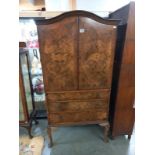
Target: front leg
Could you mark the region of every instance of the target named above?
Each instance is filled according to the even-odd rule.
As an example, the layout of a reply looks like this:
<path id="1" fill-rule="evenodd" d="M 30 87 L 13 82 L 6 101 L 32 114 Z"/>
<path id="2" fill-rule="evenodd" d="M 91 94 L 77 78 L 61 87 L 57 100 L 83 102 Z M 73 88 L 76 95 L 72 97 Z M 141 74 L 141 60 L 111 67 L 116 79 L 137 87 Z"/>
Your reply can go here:
<path id="1" fill-rule="evenodd" d="M 105 142 L 109 142 L 108 135 L 110 126 L 108 122 L 105 126 L 104 133 L 104 140 Z"/>
<path id="2" fill-rule="evenodd" d="M 110 127 L 109 122 L 105 122 L 105 123 L 100 124 L 100 126 L 104 127 L 104 142 L 108 142 L 109 141 L 108 138 L 109 129 Z"/>
<path id="3" fill-rule="evenodd" d="M 52 127 L 50 126 L 49 125 L 47 129 L 48 133 L 48 138 L 49 142 L 48 147 L 52 147 L 53 143 L 52 138 Z"/>

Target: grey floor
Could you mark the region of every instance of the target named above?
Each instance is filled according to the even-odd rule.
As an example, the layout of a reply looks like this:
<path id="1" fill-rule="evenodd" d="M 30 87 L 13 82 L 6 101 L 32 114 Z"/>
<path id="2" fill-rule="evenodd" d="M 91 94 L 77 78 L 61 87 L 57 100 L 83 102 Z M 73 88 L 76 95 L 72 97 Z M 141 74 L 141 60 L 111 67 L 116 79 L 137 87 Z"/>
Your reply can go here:
<path id="1" fill-rule="evenodd" d="M 126 136 L 120 136 L 114 139 L 115 140 L 110 140 L 109 143 L 104 143 L 103 140 L 103 131 L 101 127 L 97 125 L 78 126 L 66 127 L 53 128 L 53 139 L 54 145 L 51 150 L 48 148 L 47 135 L 46 129 L 47 125 L 47 121 L 45 120 L 39 120 L 39 124 L 38 125 L 34 125 L 32 129 L 32 133 L 34 136 L 43 135 L 45 139 L 45 143 L 42 155 L 134 155 L 135 153 L 134 148 L 135 150 L 134 136 L 134 132 L 129 141 Z M 26 129 L 22 128 L 20 128 L 20 135 L 24 135 L 28 133 L 27 132 Z"/>

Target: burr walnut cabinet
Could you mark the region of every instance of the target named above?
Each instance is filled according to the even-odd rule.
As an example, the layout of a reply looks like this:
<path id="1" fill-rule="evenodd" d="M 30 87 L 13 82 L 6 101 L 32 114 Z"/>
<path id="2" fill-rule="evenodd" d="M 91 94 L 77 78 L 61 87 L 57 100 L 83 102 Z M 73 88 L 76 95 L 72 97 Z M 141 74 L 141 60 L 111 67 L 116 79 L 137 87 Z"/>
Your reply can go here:
<path id="1" fill-rule="evenodd" d="M 51 19 L 40 20 L 36 21 L 38 33 L 40 50 L 42 67 L 43 69 L 43 75 L 45 87 L 46 99 L 46 104 L 48 116 L 48 132 L 50 140 L 50 145 L 52 145 L 52 135 L 51 126 L 90 124 L 99 124 L 105 127 L 104 134 L 104 140 L 107 141 L 107 136 L 109 128 L 108 116 L 109 106 L 109 102 L 111 87 L 112 74 L 113 64 L 115 45 L 117 25 L 120 21 L 116 20 L 112 20 L 104 19 L 92 13 L 84 11 L 74 11 L 70 12 L 67 12 Z"/>

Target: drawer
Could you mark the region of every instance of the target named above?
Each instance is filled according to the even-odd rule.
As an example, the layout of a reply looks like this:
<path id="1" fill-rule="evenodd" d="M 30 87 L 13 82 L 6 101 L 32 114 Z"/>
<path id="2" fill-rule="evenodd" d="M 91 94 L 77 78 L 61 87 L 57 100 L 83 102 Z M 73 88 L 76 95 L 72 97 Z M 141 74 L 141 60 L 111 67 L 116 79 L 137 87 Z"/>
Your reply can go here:
<path id="1" fill-rule="evenodd" d="M 102 121 L 106 120 L 108 118 L 108 114 L 107 111 L 96 111 L 98 112 L 92 111 L 89 111 L 85 112 L 78 112 L 74 113 L 76 112 L 60 113 L 54 113 L 47 115 L 49 116 L 48 119 L 50 124 L 68 124 L 66 123 L 70 124 L 83 123 L 81 122 L 85 123 L 93 121 L 93 122 Z"/>
<path id="2" fill-rule="evenodd" d="M 72 100 L 78 100 L 93 99 L 104 99 L 109 98 L 110 90 L 108 89 L 101 89 L 99 90 L 88 90 L 72 91 L 56 92 L 49 92 L 45 93 L 47 94 L 46 96 L 47 102 L 53 102 L 59 100 L 57 101 Z"/>
<path id="3" fill-rule="evenodd" d="M 108 106 L 109 106 L 107 99 L 106 101 L 104 100 L 98 99 L 100 100 L 90 100 L 84 101 L 78 100 L 62 101 L 58 101 L 50 103 L 48 103 L 48 111 L 51 112 L 65 112 L 72 111 L 76 112 L 80 111 L 95 110 L 108 110 Z"/>

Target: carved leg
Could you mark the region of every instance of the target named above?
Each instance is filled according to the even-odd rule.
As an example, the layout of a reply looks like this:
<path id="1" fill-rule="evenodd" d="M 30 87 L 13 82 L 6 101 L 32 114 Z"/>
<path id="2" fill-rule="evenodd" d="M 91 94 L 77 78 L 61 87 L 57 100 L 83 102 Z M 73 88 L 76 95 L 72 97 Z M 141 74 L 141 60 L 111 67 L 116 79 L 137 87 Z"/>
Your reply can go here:
<path id="1" fill-rule="evenodd" d="M 131 139 L 131 135 L 128 135 L 128 139 L 130 140 Z"/>
<path id="2" fill-rule="evenodd" d="M 51 126 L 48 126 L 47 130 L 48 132 L 48 136 L 49 142 L 48 147 L 52 147 L 53 143 L 52 138 L 52 131 Z"/>
<path id="3" fill-rule="evenodd" d="M 106 142 L 110 141 L 108 139 L 108 135 L 110 126 L 108 122 L 106 126 L 105 124 L 104 137 L 104 141 Z"/>
<path id="4" fill-rule="evenodd" d="M 108 142 L 108 137 L 109 129 L 110 127 L 109 122 L 105 122 L 105 123 L 100 124 L 100 126 L 104 127 L 104 142 Z"/>
<path id="5" fill-rule="evenodd" d="M 33 136 L 31 134 L 31 126 L 25 126 L 26 130 L 27 129 L 29 136 L 29 138 L 33 138 Z"/>

